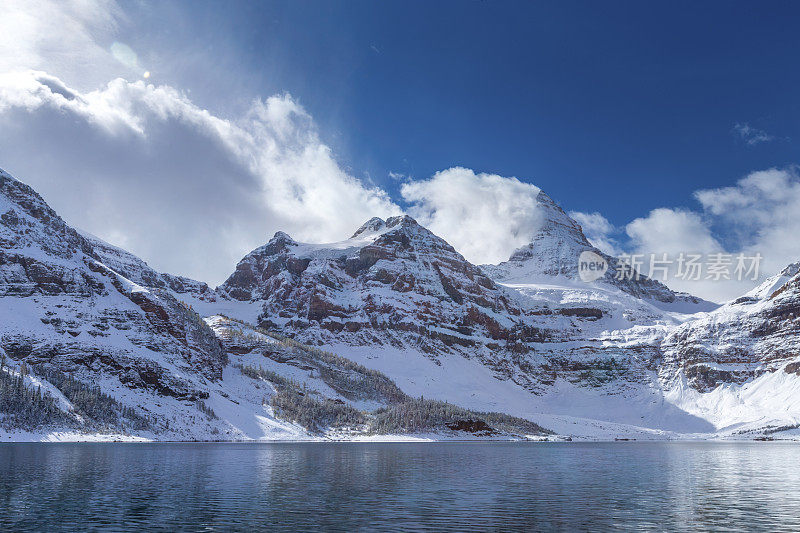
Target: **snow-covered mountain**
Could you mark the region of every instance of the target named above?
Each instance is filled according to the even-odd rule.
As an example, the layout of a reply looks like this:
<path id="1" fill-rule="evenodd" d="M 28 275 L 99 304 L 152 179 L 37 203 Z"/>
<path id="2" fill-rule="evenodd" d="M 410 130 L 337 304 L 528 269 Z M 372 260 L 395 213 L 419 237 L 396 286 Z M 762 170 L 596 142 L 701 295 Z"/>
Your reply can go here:
<path id="1" fill-rule="evenodd" d="M 473 266 L 444 240 L 406 216 L 369 220 L 347 240 L 328 244 L 303 244 L 281 232 L 242 259 L 229 279 L 214 291 L 202 282 L 157 272 L 133 254 L 70 228 L 32 189 L 0 171 L 0 431 L 52 431 L 54 427 L 77 434 L 113 434 L 158 439 L 243 439 L 358 438 L 387 432 L 500 438 L 555 433 L 586 438 L 686 438 L 799 433 L 800 413 L 800 361 L 796 344 L 800 288 L 800 262 L 736 301 L 722 307 L 670 290 L 653 279 L 616 280 L 617 262 L 590 245 L 579 225 L 544 194 L 538 196 L 546 221 L 531 243 L 500 265 Z M 587 249 L 603 257 L 611 267 L 602 278 L 588 284 L 578 278 L 578 256 Z"/>
<path id="2" fill-rule="evenodd" d="M 510 410 L 519 406 L 476 401 L 474 396 L 443 393 L 456 382 L 462 391 L 498 387 L 527 395 L 547 393 L 560 380 L 595 393 L 598 386 L 606 387 L 615 394 L 643 381 L 650 359 L 642 362 L 640 355 L 607 347 L 598 337 L 602 332 L 636 325 L 675 325 L 677 321 L 659 308 L 612 286 L 591 287 L 575 282 L 566 288 L 559 285 L 556 296 L 494 283 L 481 268 L 471 264 L 445 241 L 407 216 L 369 220 L 347 240 L 328 244 L 300 244 L 281 231 L 266 244 L 247 255 L 219 290 L 221 295 L 259 306 L 258 324 L 307 343 L 328 348 L 387 373 L 405 389 L 418 390 L 418 394 L 482 409 Z M 428 370 L 427 386 L 419 389 L 417 373 L 431 364 L 446 372 L 447 384 L 432 379 Z M 475 372 L 488 382 L 475 382 Z M 525 409 L 515 414 L 530 415 Z"/>
<path id="3" fill-rule="evenodd" d="M 659 369 L 660 379 L 670 392 L 668 397 L 686 411 L 715 422 L 717 426 L 760 425 L 776 428 L 796 426 L 800 421 L 800 263 L 794 263 L 750 292 L 710 313 L 704 314 L 671 330 L 662 342 L 663 362 Z"/>
<path id="4" fill-rule="evenodd" d="M 682 325 L 671 332 L 664 342 L 666 358 L 664 372 L 671 372 L 680 368 L 697 390 L 710 390 L 722 383 L 743 383 L 766 373 L 785 369 L 788 374 L 800 369 L 794 360 L 800 360 L 800 263 L 794 263 L 747 294 L 702 317 Z"/>
<path id="5" fill-rule="evenodd" d="M 259 305 L 258 323 L 312 344 L 338 346 L 340 351 L 367 346 L 372 353 L 399 349 L 410 366 L 421 355 L 443 365 L 443 354 L 455 354 L 483 365 L 500 380 L 507 380 L 538 393 L 562 378 L 578 384 L 596 386 L 595 372 L 608 375 L 609 357 L 628 374 L 622 381 L 639 380 L 641 362 L 629 361 L 631 352 L 611 349 L 601 337 L 609 332 L 640 326 L 671 327 L 681 322 L 668 308 L 694 312 L 714 308 L 714 304 L 674 291 L 650 279 L 615 280 L 613 269 L 596 282 L 588 283 L 578 280 L 578 258 L 583 250 L 600 251 L 590 245 L 578 224 L 542 192 L 538 198 L 548 216 L 532 243 L 515 253 L 510 261 L 498 266 L 475 267 L 443 240 L 407 216 L 369 220 L 347 240 L 328 244 L 301 244 L 282 232 L 246 256 L 219 290 L 222 296 Z"/>
<path id="6" fill-rule="evenodd" d="M 125 390 L 125 396 L 148 406 L 156 405 L 149 399 L 154 395 L 176 406 L 208 398 L 208 385 L 221 379 L 227 356 L 215 334 L 201 319 L 166 290 L 138 285 L 107 266 L 91 242 L 65 223 L 33 189 L 0 171 L 0 349 L 7 365 L 19 374 L 25 367 L 42 366 L 53 372 L 90 383 Z M 139 412 L 137 416 L 163 416 L 165 413 Z M 118 425 L 126 426 L 121 417 Z"/>
<path id="7" fill-rule="evenodd" d="M 82 236 L 90 243 L 95 253 L 104 264 L 127 279 L 142 286 L 151 287 L 168 290 L 177 295 L 187 295 L 201 301 L 215 302 L 217 297 L 216 292 L 205 283 L 181 276 L 165 273 L 160 273 L 154 270 L 144 261 L 127 251 L 106 242 L 86 232 L 81 232 Z"/>
<path id="8" fill-rule="evenodd" d="M 718 431 L 717 418 L 705 419 L 686 406 L 675 379 L 669 379 L 671 334 L 708 315 L 716 316 L 717 305 L 671 289 L 644 276 L 617 280 L 618 261 L 594 248 L 587 240 L 578 224 L 542 192 L 539 201 L 546 214 L 544 224 L 530 244 L 515 252 L 510 260 L 500 265 L 473 266 L 441 239 L 408 217 L 368 220 L 349 240 L 328 244 L 303 244 L 282 233 L 246 256 L 219 290 L 223 296 L 258 305 L 260 325 L 346 355 L 351 359 L 384 372 L 408 392 L 458 403 L 476 409 L 491 409 L 547 421 L 559 432 L 571 417 L 604 421 L 602 427 L 643 427 L 656 432 L 703 433 Z M 605 258 L 610 268 L 603 277 L 589 284 L 578 277 L 578 256 L 587 249 Z M 689 387 L 691 394 L 708 392 Z M 753 416 L 739 421 L 754 422 Z"/>
<path id="9" fill-rule="evenodd" d="M 140 438 L 178 440 L 207 439 L 314 439 L 325 432 L 351 437 L 365 434 L 433 432 L 440 436 L 478 435 L 487 438 L 545 436 L 550 433 L 532 422 L 497 413 L 479 413 L 448 404 L 410 398 L 386 376 L 342 358 L 222 316 L 203 318 L 182 300 L 212 306 L 218 295 L 202 283 L 157 272 L 132 254 L 74 230 L 61 219 L 34 190 L 0 170 L 0 437 L 17 438 Z"/>
<path id="10" fill-rule="evenodd" d="M 527 326 L 511 292 L 497 285 L 479 268 L 468 262 L 446 242 L 405 215 L 384 220 L 375 218 L 368 221 L 347 240 L 329 244 L 301 244 L 280 231 L 267 244 L 251 252 L 237 265 L 236 270 L 218 290 L 233 299 L 258 303 L 260 308 L 259 323 L 313 343 L 328 343 L 337 340 L 353 345 L 377 345 L 412 346 L 432 356 L 461 348 L 474 350 L 490 344 L 522 342 L 538 338 L 542 333 Z"/>
<path id="11" fill-rule="evenodd" d="M 607 260 L 608 268 L 601 278 L 589 284 L 594 287 L 613 287 L 636 298 L 649 301 L 661 308 L 689 313 L 713 309 L 716 305 L 685 293 L 674 292 L 663 284 L 640 273 L 626 276 L 618 275 L 623 266 L 618 258 L 612 257 L 593 246 L 585 236 L 580 225 L 573 219 L 544 192 L 540 192 L 537 198 L 538 207 L 542 215 L 542 224 L 530 243 L 516 250 L 507 261 L 497 265 L 482 265 L 496 281 L 518 287 L 529 285 L 564 285 L 568 287 L 577 281 L 577 285 L 585 284 L 579 279 L 578 260 L 582 252 L 590 251 Z"/>

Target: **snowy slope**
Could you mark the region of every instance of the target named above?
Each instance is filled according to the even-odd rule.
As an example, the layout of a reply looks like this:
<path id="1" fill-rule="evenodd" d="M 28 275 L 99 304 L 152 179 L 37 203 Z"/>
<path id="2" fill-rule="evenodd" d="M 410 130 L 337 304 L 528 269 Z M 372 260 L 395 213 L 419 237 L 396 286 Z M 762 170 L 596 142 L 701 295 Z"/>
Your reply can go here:
<path id="1" fill-rule="evenodd" d="M 665 310 L 689 313 L 713 310 L 717 305 L 684 293 L 674 292 L 659 282 L 640 274 L 629 279 L 618 279 L 619 261 L 591 245 L 585 236 L 580 225 L 570 217 L 545 193 L 540 192 L 537 199 L 540 209 L 544 214 L 542 225 L 530 243 L 514 252 L 507 261 L 498 265 L 483 265 L 484 270 L 496 281 L 514 286 L 563 286 L 571 288 L 577 285 L 595 288 L 602 291 L 613 288 Z M 604 258 L 609 267 L 601 279 L 588 283 L 580 280 L 578 272 L 578 260 L 582 252 L 590 251 Z"/>
<path id="2" fill-rule="evenodd" d="M 446 421 L 487 418 L 505 429 L 481 436 L 494 438 L 545 433 L 537 426 L 490 411 L 523 418 L 562 434 L 588 439 L 743 438 L 767 434 L 794 438 L 800 419 L 800 361 L 797 343 L 800 308 L 800 263 L 792 265 L 745 296 L 719 308 L 646 279 L 621 283 L 608 275 L 590 284 L 577 279 L 577 255 L 592 248 L 576 223 L 543 194 L 539 199 L 550 211 L 536 239 L 499 266 L 473 266 L 444 241 L 408 217 L 369 220 L 348 239 L 330 244 L 303 244 L 282 233 L 244 257 L 228 280 L 215 291 L 197 281 L 156 272 L 136 256 L 68 226 L 31 188 L 0 172 L 0 358 L 0 384 L 22 379 L 25 389 L 46 391 L 60 413 L 60 427 L 32 428 L 18 424 L 9 432 L 14 412 L 0 413 L 0 439 L 219 439 L 226 440 L 372 438 L 379 427 L 409 433 L 402 418 L 418 420 L 435 411 L 433 438 L 473 438 L 446 425 Z M 62 387 L 71 378 L 99 392 L 85 392 L 103 408 L 92 411 Z"/>
<path id="3" fill-rule="evenodd" d="M 197 300 L 214 302 L 217 297 L 215 292 L 205 283 L 181 276 L 157 272 L 141 259 L 130 253 L 118 247 L 112 245 L 86 232 L 81 232 L 102 262 L 113 270 L 129 280 L 142 286 L 159 288 L 168 290 L 177 295 L 185 295 Z"/>
<path id="4" fill-rule="evenodd" d="M 53 392 L 53 387 L 36 374 L 38 367 L 98 387 L 119 403 L 114 409 L 133 407 L 136 416 L 150 420 L 148 429 L 137 432 L 144 436 L 175 439 L 212 438 L 218 434 L 234 438 L 297 438 L 306 434 L 301 428 L 289 427 L 269 415 L 260 404 L 244 415 L 240 414 L 228 421 L 210 419 L 197 408 L 199 401 L 223 412 L 231 410 L 223 387 L 227 356 L 214 332 L 196 314 L 174 298 L 170 290 L 141 285 L 146 279 L 129 280 L 102 261 L 109 259 L 108 249 L 98 252 L 92 243 L 66 224 L 33 190 L 0 170 L 0 348 L 6 361 L 3 371 L 7 373 L 23 364 L 30 369 L 30 386 Z M 70 417 L 70 435 L 78 432 L 131 433 L 123 415 L 112 426 L 71 408 L 59 395 L 55 395 Z"/>
<path id="5" fill-rule="evenodd" d="M 315 344 L 323 345 L 360 363 L 385 373 L 408 392 L 458 403 L 476 409 L 494 409 L 522 416 L 545 417 L 558 432 L 568 427 L 587 436 L 607 436 L 617 431 L 654 437 L 714 435 L 738 424 L 769 425 L 776 421 L 791 422 L 793 415 L 772 417 L 765 411 L 771 404 L 739 390 L 744 381 L 731 378 L 727 383 L 740 400 L 725 419 L 700 406 L 714 403 L 712 392 L 667 376 L 674 374 L 673 333 L 726 314 L 717 305 L 674 291 L 650 279 L 616 280 L 616 261 L 589 245 L 579 225 L 543 194 L 539 197 L 547 213 L 543 227 L 530 244 L 514 253 L 509 261 L 497 266 L 474 267 L 445 243 L 408 217 L 387 220 L 371 219 L 348 240 L 329 244 L 301 244 L 282 233 L 244 258 L 220 292 L 233 298 L 261 306 L 260 323 Z M 586 249 L 604 256 L 611 266 L 605 276 L 590 284 L 578 278 L 577 257 Z M 492 319 L 469 320 L 475 309 Z M 473 280 L 479 280 L 477 291 L 462 291 Z M 481 306 L 485 302 L 503 302 L 503 306 Z M 482 281 L 488 273 L 496 283 Z"/>
<path id="6" fill-rule="evenodd" d="M 497 426 L 478 428 L 491 439 L 547 434 L 535 424 L 501 415 L 468 412 L 451 405 L 414 402 L 385 376 L 328 353 L 305 347 L 288 338 L 267 335 L 244 323 L 218 316 L 205 320 L 176 296 L 207 305 L 237 309 L 227 300 L 217 303 L 217 295 L 198 282 L 157 273 L 130 253 L 93 238 L 87 238 L 68 226 L 33 189 L 0 171 L 0 408 L 0 437 L 30 439 L 282 440 L 319 439 L 335 428 L 338 437 L 362 436 L 368 425 L 377 434 L 393 428 L 404 434 L 410 428 L 390 417 L 411 410 L 429 417 L 426 428 L 448 438 L 468 438 L 473 434 L 446 424 L 486 419 Z M 50 421 L 35 417 L 45 413 Z"/>

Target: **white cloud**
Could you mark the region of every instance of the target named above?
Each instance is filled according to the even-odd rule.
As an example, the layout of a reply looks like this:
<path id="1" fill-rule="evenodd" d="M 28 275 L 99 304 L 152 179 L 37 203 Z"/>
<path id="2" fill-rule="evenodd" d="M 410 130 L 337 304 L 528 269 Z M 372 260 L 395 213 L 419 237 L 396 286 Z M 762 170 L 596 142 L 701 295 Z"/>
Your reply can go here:
<path id="1" fill-rule="evenodd" d="M 637 218 L 626 226 L 626 232 L 631 239 L 633 248 L 638 252 L 645 253 L 666 253 L 672 255 L 685 252 L 710 253 L 720 251 L 722 247 L 711 234 L 710 229 L 698 214 L 689 211 L 663 208 L 652 210 L 646 218 Z"/>
<path id="2" fill-rule="evenodd" d="M 784 170 L 772 168 L 767 170 L 754 172 L 739 180 L 735 186 L 696 191 L 695 196 L 702 205 L 714 215 L 725 216 L 735 219 L 741 220 L 741 213 L 736 210 L 745 209 L 745 214 L 756 219 L 747 218 L 747 222 L 765 222 L 772 218 L 771 210 L 775 205 L 789 201 L 797 193 L 798 183 L 798 177 L 792 169 Z"/>
<path id="3" fill-rule="evenodd" d="M 626 226 L 626 232 L 631 240 L 631 253 L 641 254 L 641 273 L 651 276 L 675 290 L 683 291 L 713 301 L 721 302 L 740 295 L 752 286 L 753 282 L 729 280 L 712 280 L 706 279 L 708 267 L 704 266 L 699 279 L 681 279 L 678 275 L 678 261 L 682 254 L 686 258 L 693 254 L 702 254 L 701 263 L 707 265 L 708 254 L 724 252 L 723 247 L 712 234 L 709 224 L 698 214 L 687 210 L 663 208 L 651 210 L 647 217 L 636 219 Z M 664 253 L 669 262 L 667 275 L 663 276 L 658 269 L 659 261 L 664 258 Z M 651 261 L 655 261 L 655 267 L 651 274 Z"/>
<path id="4" fill-rule="evenodd" d="M 751 127 L 748 123 L 738 123 L 734 125 L 734 132 L 742 141 L 751 146 L 765 142 L 769 142 L 775 139 L 775 137 L 762 130 Z"/>
<path id="5" fill-rule="evenodd" d="M 143 76 L 138 53 L 118 38 L 119 28 L 127 22 L 124 12 L 112 0 L 11 0 L 0 4 L 0 165 L 32 184 L 69 222 L 132 251 L 158 268 L 217 283 L 223 280 L 243 254 L 266 241 L 278 229 L 288 231 L 300 240 L 340 240 L 372 216 L 390 216 L 401 211 L 381 189 L 369 187 L 340 168 L 327 145 L 320 140 L 314 121 L 291 95 L 281 95 L 255 100 L 241 116 L 226 117 L 196 104 L 178 88 L 126 81 Z"/>
<path id="6" fill-rule="evenodd" d="M 124 18 L 122 11 L 113 0 L 4 0 L 0 5 L 0 72 L 26 71 L 30 69 L 50 72 L 85 91 L 106 82 L 113 77 L 130 73 L 130 67 L 120 64 L 109 51 L 114 35 Z"/>
<path id="7" fill-rule="evenodd" d="M 401 212 L 381 189 L 368 188 L 340 168 L 328 147 L 319 139 L 313 120 L 289 94 L 254 101 L 245 116 L 228 120 L 199 107 L 174 88 L 116 79 L 97 91 L 81 92 L 42 71 L 0 75 L 0 145 L 5 153 L 4 164 L 31 182 L 70 221 L 99 236 L 124 245 L 160 268 L 220 283 L 244 253 L 265 242 L 274 230 L 283 229 L 300 239 L 316 241 L 339 240 L 372 216 L 387 216 Z M 41 157 L 42 153 L 58 153 L 56 161 Z"/>
<path id="8" fill-rule="evenodd" d="M 626 231 L 631 239 L 632 252 L 646 254 L 668 253 L 673 260 L 681 252 L 706 254 L 720 252 L 733 255 L 742 254 L 750 258 L 759 253 L 763 258 L 760 267 L 761 278 L 773 275 L 789 264 L 800 260 L 800 242 L 797 238 L 796 214 L 800 212 L 800 178 L 793 169 L 770 169 L 752 173 L 741 179 L 734 186 L 696 191 L 695 196 L 704 209 L 703 215 L 692 211 L 661 208 L 654 210 L 646 217 L 637 219 L 627 225 Z M 756 282 L 745 280 L 715 281 L 706 279 L 704 275 L 701 281 L 681 281 L 670 277 L 666 282 L 669 286 L 717 301 L 733 299 L 753 287 Z"/>
<path id="9" fill-rule="evenodd" d="M 289 94 L 254 100 L 245 112 L 227 116 L 201 105 L 173 86 L 125 81 L 143 76 L 140 58 L 152 59 L 154 50 L 135 50 L 119 40 L 120 29 L 128 23 L 122 10 L 112 0 L 7 0 L 0 3 L 0 165 L 33 185 L 68 221 L 142 256 L 158 268 L 214 282 L 222 281 L 242 255 L 281 229 L 304 241 L 340 240 L 371 216 L 387 216 L 401 212 L 382 189 L 369 187 L 342 169 L 318 133 L 312 117 Z M 800 241 L 796 237 L 796 215 L 800 210 L 800 181 L 793 169 L 771 169 L 750 174 L 731 187 L 698 191 L 695 195 L 704 212 L 659 208 L 625 226 L 632 252 L 663 253 L 730 251 L 764 255 L 763 272 L 769 275 L 800 258 Z M 392 173 L 412 214 L 476 263 L 504 261 L 515 248 L 529 243 L 541 222 L 536 199 L 539 189 L 520 180 L 453 167 L 423 181 Z M 572 213 L 595 245 L 610 253 L 619 252 L 614 227 L 599 213 Z M 735 297 L 748 288 L 733 284 L 703 283 L 670 285 L 717 300 Z M 750 146 L 775 139 L 772 135 L 745 124 L 737 124 L 733 132 Z"/>
<path id="10" fill-rule="evenodd" d="M 622 253 L 618 243 L 611 235 L 617 230 L 603 215 L 597 212 L 591 213 L 587 213 L 573 211 L 568 214 L 581 225 L 584 234 L 593 246 L 610 255 L 615 256 Z"/>
<path id="11" fill-rule="evenodd" d="M 800 241 L 797 237 L 797 215 L 800 211 L 800 178 L 793 168 L 773 169 L 752 173 L 738 181 L 735 186 L 698 191 L 695 196 L 707 212 L 713 215 L 719 226 L 730 235 L 730 239 L 737 249 L 750 253 L 760 252 L 764 257 L 764 267 L 770 275 L 790 263 L 800 260 Z"/>
<path id="12" fill-rule="evenodd" d="M 506 261 L 513 250 L 530 242 L 542 221 L 537 199 L 540 189 L 517 179 L 482 173 L 477 174 L 471 169 L 455 167 L 437 173 L 429 180 L 409 182 L 402 186 L 401 193 L 404 199 L 411 204 L 409 211 L 418 221 L 449 242 L 470 261 L 478 264 Z"/>

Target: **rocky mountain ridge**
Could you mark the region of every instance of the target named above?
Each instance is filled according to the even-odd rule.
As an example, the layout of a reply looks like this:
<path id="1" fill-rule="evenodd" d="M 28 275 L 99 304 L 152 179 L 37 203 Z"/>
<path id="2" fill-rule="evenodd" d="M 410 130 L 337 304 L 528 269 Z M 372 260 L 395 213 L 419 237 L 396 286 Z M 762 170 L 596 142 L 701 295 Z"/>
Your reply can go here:
<path id="1" fill-rule="evenodd" d="M 746 383 L 767 373 L 781 372 L 800 375 L 800 263 L 794 263 L 747 294 L 713 312 L 679 326 L 666 337 L 663 343 L 665 358 L 662 374 L 673 379 L 678 369 L 685 375 L 691 386 L 701 391 L 710 391 L 721 385 Z"/>
<path id="2" fill-rule="evenodd" d="M 218 316 L 204 320 L 186 301 L 214 305 L 218 295 L 204 284 L 157 272 L 132 254 L 74 230 L 61 219 L 34 190 L 0 170 L 0 426 L 0 434 L 23 435 L 30 431 L 102 438 L 189 440 L 308 439 L 339 431 L 342 437 L 372 433 L 436 432 L 443 435 L 506 438 L 545 437 L 550 433 L 532 422 L 497 413 L 471 411 L 452 405 L 410 398 L 385 376 L 328 353 L 304 346 L 289 338 L 269 336 L 244 323 Z"/>
<path id="3" fill-rule="evenodd" d="M 200 282 L 155 271 L 133 254 L 69 227 L 31 188 L 0 171 L 0 356 L 0 385 L 45 389 L 73 426 L 94 431 L 130 431 L 147 439 L 273 439 L 339 435 L 342 439 L 372 431 L 456 431 L 488 427 L 496 435 L 547 434 L 536 423 L 560 433 L 591 439 L 633 434 L 641 438 L 681 438 L 687 434 L 749 434 L 800 424 L 800 377 L 796 343 L 800 291 L 799 262 L 736 301 L 718 309 L 647 279 L 622 283 L 615 279 L 613 258 L 603 255 L 612 267 L 603 278 L 589 284 L 577 279 L 577 258 L 585 249 L 597 253 L 574 220 L 542 193 L 540 200 L 549 214 L 533 241 L 500 266 L 473 266 L 449 244 L 407 216 L 369 220 L 347 240 L 328 244 L 303 244 L 281 232 L 243 258 L 230 278 L 215 290 Z M 60 391 L 67 383 L 69 390 L 89 387 L 75 398 Z M 408 426 L 424 412 L 431 425 Z M 95 399 L 90 407 L 75 402 L 88 396 Z M 12 416 L 0 413 L 0 427 Z"/>
<path id="4" fill-rule="evenodd" d="M 168 291 L 140 286 L 123 277 L 103 263 L 103 258 L 89 241 L 63 221 L 34 190 L 0 171 L 0 294 L 3 298 L 4 318 L 0 331 L 0 346 L 13 359 L 23 358 L 33 364 L 48 363 L 70 371 L 80 368 L 104 368 L 131 383 L 175 396 L 198 397 L 202 395 L 187 384 L 178 382 L 166 366 L 150 361 L 137 368 L 131 363 L 135 356 L 129 348 L 131 344 L 162 355 L 165 361 L 188 368 L 207 379 L 219 379 L 225 362 L 225 355 L 216 338 L 195 313 L 188 309 Z"/>
<path id="5" fill-rule="evenodd" d="M 127 251 L 112 245 L 88 233 L 80 233 L 88 241 L 95 253 L 104 264 L 127 279 L 142 286 L 167 290 L 179 295 L 187 295 L 202 301 L 215 302 L 217 297 L 217 293 L 205 283 L 181 276 L 158 272 L 153 269 L 144 261 Z"/>
<path id="6" fill-rule="evenodd" d="M 505 343 L 534 338 L 542 333 L 526 327 L 519 317 L 524 314 L 510 292 L 500 287 L 479 268 L 469 263 L 446 242 L 406 215 L 385 220 L 372 219 L 359 228 L 349 240 L 325 245 L 300 244 L 281 231 L 265 245 L 248 254 L 237 266 L 235 272 L 218 290 L 230 298 L 258 303 L 262 309 L 258 322 L 314 343 L 346 338 L 351 344 L 412 344 L 432 354 L 447 352 L 454 347 L 473 347 L 494 342 Z"/>

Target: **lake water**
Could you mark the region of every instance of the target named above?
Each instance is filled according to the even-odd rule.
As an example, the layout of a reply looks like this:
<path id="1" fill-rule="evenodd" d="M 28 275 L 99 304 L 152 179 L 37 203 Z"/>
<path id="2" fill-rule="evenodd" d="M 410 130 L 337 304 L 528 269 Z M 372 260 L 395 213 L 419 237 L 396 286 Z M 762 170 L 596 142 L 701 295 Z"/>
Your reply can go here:
<path id="1" fill-rule="evenodd" d="M 0 444 L 0 529 L 69 530 L 91 528 L 189 530 L 317 529 L 344 530 L 430 529 L 477 530 L 504 528 L 527 530 L 633 528 L 660 530 L 711 529 L 800 531 L 800 445 L 777 443 L 629 443 L 435 443 L 149 444 Z"/>

